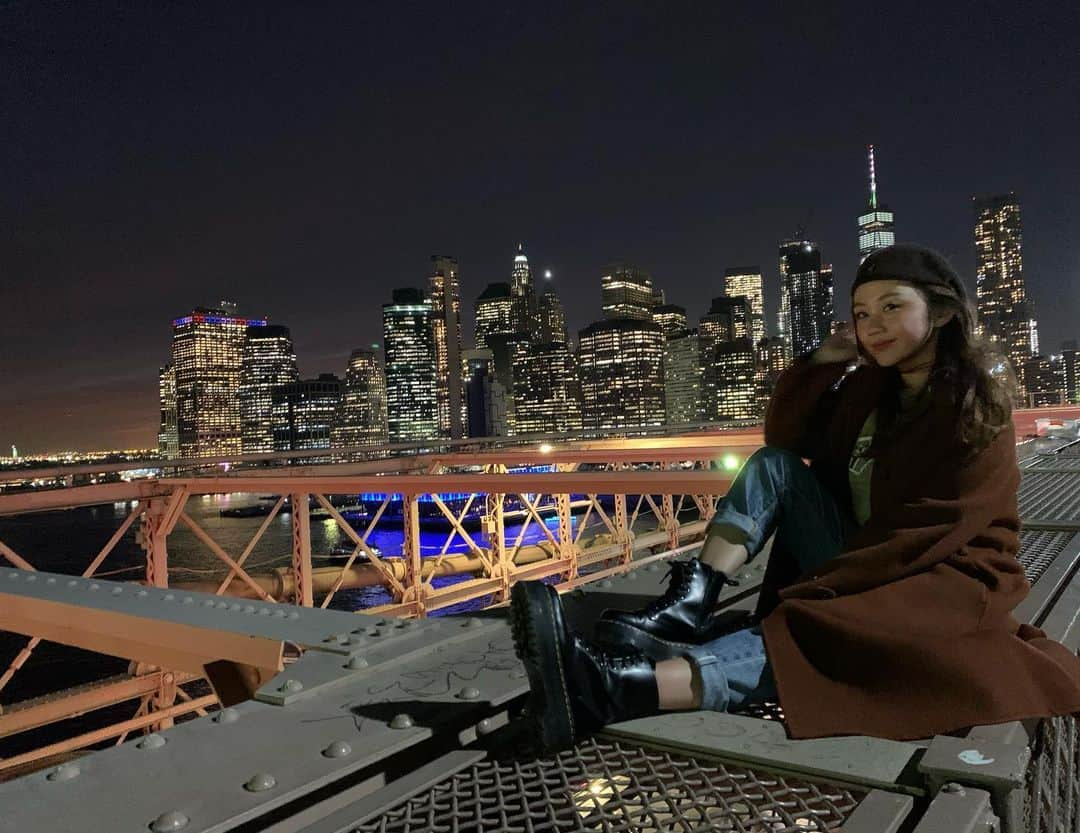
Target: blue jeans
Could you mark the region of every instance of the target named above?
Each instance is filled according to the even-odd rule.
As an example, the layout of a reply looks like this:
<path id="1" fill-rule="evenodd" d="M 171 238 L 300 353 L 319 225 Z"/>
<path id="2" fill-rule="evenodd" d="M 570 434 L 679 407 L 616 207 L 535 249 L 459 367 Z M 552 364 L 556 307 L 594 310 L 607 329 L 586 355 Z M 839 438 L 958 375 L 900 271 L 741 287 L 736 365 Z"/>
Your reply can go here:
<path id="1" fill-rule="evenodd" d="M 858 526 L 849 508 L 841 507 L 797 454 L 765 445 L 745 462 L 726 495 L 720 502 L 712 523 L 722 525 L 728 538 L 743 537 L 750 561 L 759 553 L 771 534 L 776 533 L 773 551 L 778 557 L 795 557 L 801 572 L 808 571 L 839 554 L 845 541 Z M 687 657 L 698 669 L 702 683 L 702 710 L 730 711 L 752 703 L 777 699 L 777 694 L 760 627 L 754 626 L 724 636 L 694 648 Z"/>

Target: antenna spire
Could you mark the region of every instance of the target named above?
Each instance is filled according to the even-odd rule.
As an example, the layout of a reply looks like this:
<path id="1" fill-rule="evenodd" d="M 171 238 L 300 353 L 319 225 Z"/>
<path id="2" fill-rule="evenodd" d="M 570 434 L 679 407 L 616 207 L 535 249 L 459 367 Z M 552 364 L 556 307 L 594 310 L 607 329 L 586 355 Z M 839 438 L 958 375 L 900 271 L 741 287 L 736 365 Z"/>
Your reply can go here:
<path id="1" fill-rule="evenodd" d="M 876 210 L 877 208 L 877 199 L 876 176 L 874 154 L 874 145 L 868 145 L 869 169 L 870 195 L 870 208 Z"/>

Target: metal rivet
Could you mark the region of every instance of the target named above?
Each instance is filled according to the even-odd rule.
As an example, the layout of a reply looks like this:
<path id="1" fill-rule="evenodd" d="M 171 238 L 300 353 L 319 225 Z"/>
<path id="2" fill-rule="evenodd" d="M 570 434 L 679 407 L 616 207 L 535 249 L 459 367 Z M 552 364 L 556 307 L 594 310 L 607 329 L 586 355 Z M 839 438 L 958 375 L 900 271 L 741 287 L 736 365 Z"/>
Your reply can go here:
<path id="1" fill-rule="evenodd" d="M 477 735 L 483 736 L 487 735 L 494 731 L 497 727 L 494 721 L 490 718 L 483 718 L 476 726 Z"/>
<path id="2" fill-rule="evenodd" d="M 389 625 L 390 621 L 384 618 L 380 618 L 375 624 L 378 626 L 383 627 Z"/>
<path id="3" fill-rule="evenodd" d="M 393 627 L 396 629 L 402 629 L 408 627 L 408 622 L 405 620 L 399 620 L 394 623 Z"/>
<path id="4" fill-rule="evenodd" d="M 88 588 L 92 591 L 96 591 L 100 589 L 100 585 L 96 583 L 91 583 Z"/>
<path id="5" fill-rule="evenodd" d="M 136 745 L 138 749 L 156 749 L 165 745 L 167 741 L 164 737 L 157 733 L 153 733 L 140 740 Z"/>
<path id="6" fill-rule="evenodd" d="M 67 582 L 67 587 L 75 587 L 80 583 L 76 580 L 72 579 Z M 17 574 L 12 574 L 8 577 L 13 578 L 17 578 Z"/>
<path id="7" fill-rule="evenodd" d="M 394 716 L 389 725 L 393 729 L 404 729 L 413 727 L 414 723 L 410 715 L 403 713 Z"/>
<path id="8" fill-rule="evenodd" d="M 272 611 L 268 608 L 264 607 L 259 609 L 258 614 L 262 616 L 270 616 Z"/>
<path id="9" fill-rule="evenodd" d="M 256 609 L 254 605 L 244 605 L 243 612 L 246 614 L 251 614 L 255 613 Z"/>
<path id="10" fill-rule="evenodd" d="M 288 619 L 294 620 L 299 619 L 300 615 L 299 612 L 295 611 L 291 611 L 288 615 Z"/>
<path id="11" fill-rule="evenodd" d="M 745 571 L 739 574 L 739 578 L 745 580 L 750 579 L 753 577 L 751 572 Z"/>
<path id="12" fill-rule="evenodd" d="M 57 579 L 54 577 L 50 577 L 46 580 L 46 584 L 53 585 L 57 584 Z"/>
<path id="13" fill-rule="evenodd" d="M 599 582 L 598 586 L 603 589 L 609 589 L 614 585 L 610 579 L 605 579 Z"/>
<path id="14" fill-rule="evenodd" d="M 139 590 L 136 595 L 141 598 L 144 598 L 148 596 L 148 591 L 144 589 L 143 590 Z"/>
<path id="15" fill-rule="evenodd" d="M 19 578 L 19 574 L 13 571 L 8 573 L 8 580 L 16 580 Z M 78 582 L 70 581 L 69 586 L 76 584 Z"/>
<path id="16" fill-rule="evenodd" d="M 330 758 L 339 758 L 347 756 L 351 754 L 352 748 L 347 742 L 339 740 L 331 743 L 323 749 L 321 754 L 325 757 Z"/>
<path id="17" fill-rule="evenodd" d="M 203 606 L 208 608 L 212 608 L 215 603 L 212 599 L 208 599 L 203 601 Z"/>
<path id="18" fill-rule="evenodd" d="M 76 777 L 80 774 L 80 767 L 75 763 L 63 763 L 53 770 L 47 776 L 48 780 L 61 782 L 70 780 Z"/>
<path id="19" fill-rule="evenodd" d="M 287 611 L 279 609 L 274 612 L 274 617 L 279 618 L 285 618 L 287 615 Z"/>
<path id="20" fill-rule="evenodd" d="M 626 580 L 633 581 L 638 579 L 637 570 L 629 572 L 625 576 Z"/>
<path id="21" fill-rule="evenodd" d="M 276 786 L 276 779 L 270 773 L 255 773 L 244 785 L 244 789 L 251 792 L 259 792 L 269 790 Z"/>
<path id="22" fill-rule="evenodd" d="M 239 603 L 234 603 L 229 608 L 231 611 L 238 612 L 243 609 L 243 605 Z"/>
<path id="23" fill-rule="evenodd" d="M 193 605 L 195 601 L 196 600 L 192 597 L 188 596 L 183 599 L 183 604 L 188 605 Z"/>
<path id="24" fill-rule="evenodd" d="M 226 707 L 214 715 L 212 721 L 221 724 L 226 724 L 236 722 L 240 716 L 236 709 L 230 707 Z"/>
<path id="25" fill-rule="evenodd" d="M 358 634 L 356 635 L 364 634 L 366 630 L 365 628 L 358 628 L 350 631 L 351 634 Z M 348 638 L 343 634 L 338 636 Z"/>
<path id="26" fill-rule="evenodd" d="M 224 610 L 228 608 L 228 603 L 223 601 L 222 601 L 220 602 L 219 602 L 215 605 L 217 609 L 221 609 Z"/>
<path id="27" fill-rule="evenodd" d="M 478 688 L 474 687 L 465 687 L 458 692 L 457 699 L 470 700 L 478 699 L 480 696 L 480 692 Z"/>
<path id="28" fill-rule="evenodd" d="M 660 565 L 656 563 L 650 563 L 645 569 L 650 572 L 658 572 L 660 569 Z"/>
<path id="29" fill-rule="evenodd" d="M 112 595 L 119 595 L 123 592 L 123 588 L 121 587 L 116 587 L 111 591 Z"/>
<path id="30" fill-rule="evenodd" d="M 35 574 L 31 573 L 25 578 L 29 582 L 33 582 L 37 580 L 37 576 Z"/>
<path id="31" fill-rule="evenodd" d="M 359 670 L 368 667 L 368 662 L 363 656 L 357 656 L 349 659 L 345 667 L 351 670 Z"/>
<path id="32" fill-rule="evenodd" d="M 300 680 L 289 679 L 284 682 L 284 684 L 279 687 L 279 690 L 283 692 L 297 692 L 303 690 L 303 684 Z"/>
<path id="33" fill-rule="evenodd" d="M 948 793 L 955 794 L 959 796 L 965 796 L 964 788 L 960 785 L 955 783 L 948 783 L 943 786 L 941 791 Z"/>
<path id="34" fill-rule="evenodd" d="M 170 601 L 170 602 L 175 600 L 175 595 L 172 593 L 168 593 L 163 596 L 164 601 Z"/>
<path id="35" fill-rule="evenodd" d="M 373 637 L 378 637 L 382 635 L 381 629 L 380 631 L 378 627 L 374 627 L 367 628 L 366 635 Z"/>
<path id="36" fill-rule="evenodd" d="M 189 821 L 188 817 L 179 811 L 173 811 L 159 815 L 151 824 L 150 829 L 156 833 L 168 833 L 182 829 L 188 825 Z"/>

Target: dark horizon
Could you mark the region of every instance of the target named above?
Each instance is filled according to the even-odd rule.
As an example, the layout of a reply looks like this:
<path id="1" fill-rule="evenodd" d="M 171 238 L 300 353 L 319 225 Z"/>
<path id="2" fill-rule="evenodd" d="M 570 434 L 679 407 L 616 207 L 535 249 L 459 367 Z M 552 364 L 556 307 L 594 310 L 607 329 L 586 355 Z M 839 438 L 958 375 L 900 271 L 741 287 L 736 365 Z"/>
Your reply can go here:
<path id="1" fill-rule="evenodd" d="M 897 239 L 932 245 L 952 260 L 974 295 L 973 197 L 1016 191 L 1023 209 L 1025 274 L 1045 354 L 1080 336 L 1080 224 L 1077 219 L 1080 74 L 1066 34 L 1078 30 L 1080 10 L 1049 3 L 1024 7 L 995 3 L 923 13 L 846 3 L 827 8 L 779 7 L 775 12 L 629 3 L 521 8 L 474 5 L 333 4 L 291 13 L 247 3 L 131 8 L 119 3 L 76 9 L 15 1 L 0 8 L 5 189 L 0 198 L 0 450 L 16 443 L 21 452 L 154 446 L 157 432 L 157 368 L 168 361 L 172 319 L 228 298 L 243 315 L 290 326 L 303 377 L 342 372 L 353 348 L 382 341 L 381 307 L 395 287 L 424 287 L 431 253 L 448 253 L 460 262 L 465 346 L 471 346 L 472 303 L 488 283 L 508 280 L 516 246 L 523 241 L 540 289 L 550 268 L 573 334 L 600 317 L 600 269 L 621 258 L 642 267 L 695 322 L 722 288 L 725 268 L 756 263 L 765 276 L 768 331 L 775 332 L 778 243 L 802 224 L 835 270 L 837 318 L 848 318 L 848 290 L 858 260 L 856 216 L 867 203 L 866 144 L 876 147 L 879 200 L 895 211 Z"/>

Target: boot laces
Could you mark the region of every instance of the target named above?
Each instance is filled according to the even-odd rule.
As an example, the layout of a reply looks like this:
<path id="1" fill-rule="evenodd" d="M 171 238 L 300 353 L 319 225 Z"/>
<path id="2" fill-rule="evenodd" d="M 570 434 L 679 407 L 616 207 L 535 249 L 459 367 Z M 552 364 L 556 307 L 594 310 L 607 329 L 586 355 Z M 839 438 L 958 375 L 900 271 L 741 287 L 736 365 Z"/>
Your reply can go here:
<path id="1" fill-rule="evenodd" d="M 673 561 L 669 563 L 667 571 L 662 580 L 665 581 L 673 575 L 674 579 L 669 585 L 663 594 L 648 605 L 645 612 L 649 615 L 654 614 L 671 606 L 683 599 L 690 589 L 692 578 L 692 571 L 689 565 L 684 562 Z"/>

